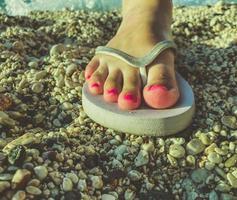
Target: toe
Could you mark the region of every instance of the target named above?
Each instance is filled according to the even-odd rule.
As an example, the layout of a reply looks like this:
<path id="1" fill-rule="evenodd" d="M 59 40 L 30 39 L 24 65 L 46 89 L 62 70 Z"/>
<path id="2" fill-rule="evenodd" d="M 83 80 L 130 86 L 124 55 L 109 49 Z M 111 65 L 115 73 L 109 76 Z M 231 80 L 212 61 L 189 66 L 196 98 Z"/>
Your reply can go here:
<path id="1" fill-rule="evenodd" d="M 141 84 L 140 77 L 138 71 L 134 72 L 132 70 L 129 72 L 123 72 L 123 87 L 122 91 L 119 95 L 118 100 L 118 104 L 121 109 L 126 110 L 131 110 L 135 109 L 139 107 L 141 103 L 141 91 L 140 93 Z"/>
<path id="2" fill-rule="evenodd" d="M 87 65 L 85 71 L 85 80 L 88 81 L 96 69 L 98 68 L 99 64 L 99 59 L 95 57 L 91 59 L 91 60 Z"/>
<path id="3" fill-rule="evenodd" d="M 100 65 L 94 72 L 91 76 L 88 81 L 89 85 L 89 89 L 91 93 L 96 95 L 101 94 L 103 93 L 103 89 L 104 83 L 108 74 L 108 69 L 106 65 Z"/>
<path id="4" fill-rule="evenodd" d="M 110 102 L 117 102 L 119 93 L 120 93 L 122 84 L 122 76 L 121 71 L 115 68 L 111 68 L 113 69 L 109 70 L 109 74 L 105 82 L 104 87 L 104 97 L 105 101 Z"/>
<path id="5" fill-rule="evenodd" d="M 173 106 L 177 101 L 179 97 L 179 93 L 174 73 L 174 69 L 172 69 L 172 66 L 170 67 L 163 64 L 156 64 L 149 69 L 148 76 L 148 82 L 146 86 L 144 87 L 143 92 L 144 99 L 147 105 L 148 105 L 153 108 L 160 109 L 168 108 L 169 107 Z"/>

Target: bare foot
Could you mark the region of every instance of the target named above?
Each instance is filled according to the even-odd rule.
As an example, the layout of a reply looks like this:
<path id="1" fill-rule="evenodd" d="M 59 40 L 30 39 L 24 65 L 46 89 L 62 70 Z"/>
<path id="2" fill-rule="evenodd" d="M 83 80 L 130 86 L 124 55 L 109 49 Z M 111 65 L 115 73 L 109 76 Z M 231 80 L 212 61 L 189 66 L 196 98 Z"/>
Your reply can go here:
<path id="1" fill-rule="evenodd" d="M 117 58 L 102 54 L 98 54 L 94 56 L 87 66 L 85 72 L 85 78 L 89 85 L 90 92 L 95 95 L 99 95 L 103 94 L 105 101 L 110 102 L 118 102 L 119 107 L 124 110 L 130 110 L 138 108 L 140 106 L 142 98 L 142 94 L 147 105 L 159 109 L 170 107 L 176 103 L 179 97 L 179 92 L 175 78 L 174 61 L 174 54 L 172 50 L 167 49 L 158 56 L 147 68 L 148 76 L 147 84 L 143 89 L 138 67 L 135 68 Z M 164 0 L 154 0 L 146 1 L 142 0 L 134 1 L 123 1 L 123 20 L 115 36 L 110 40 L 106 46 L 118 49 L 136 57 L 142 57 L 147 53 L 159 42 L 167 39 L 171 39 L 171 32 L 170 28 L 172 15 L 172 6 L 170 1 Z"/>

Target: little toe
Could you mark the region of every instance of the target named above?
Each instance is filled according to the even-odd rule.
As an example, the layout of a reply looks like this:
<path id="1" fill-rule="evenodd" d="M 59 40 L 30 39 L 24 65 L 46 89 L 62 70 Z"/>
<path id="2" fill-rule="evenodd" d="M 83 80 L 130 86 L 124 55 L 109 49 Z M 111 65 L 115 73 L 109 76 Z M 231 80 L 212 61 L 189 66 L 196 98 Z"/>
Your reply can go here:
<path id="1" fill-rule="evenodd" d="M 123 110 L 131 110 L 135 109 L 139 107 L 141 103 L 141 94 L 140 89 L 141 85 L 141 81 L 138 73 L 130 73 L 126 72 L 124 73 L 123 74 L 123 87 L 122 91 L 119 95 L 118 99 L 118 103 L 119 107 Z"/>
<path id="2" fill-rule="evenodd" d="M 122 75 L 120 70 L 113 68 L 110 72 L 109 70 L 109 74 L 104 84 L 104 97 L 105 101 L 110 102 L 117 102 L 119 94 L 121 90 L 122 84 Z"/>
<path id="3" fill-rule="evenodd" d="M 89 85 L 89 90 L 92 94 L 96 95 L 101 94 L 103 93 L 103 89 L 104 83 L 108 74 L 108 71 L 107 66 L 102 65 L 104 66 L 99 66 L 96 70 L 91 76 L 88 81 Z"/>
<path id="4" fill-rule="evenodd" d="M 88 81 L 91 77 L 92 75 L 98 67 L 99 65 L 99 59 L 95 57 L 91 59 L 91 60 L 87 65 L 85 71 L 85 80 Z"/>

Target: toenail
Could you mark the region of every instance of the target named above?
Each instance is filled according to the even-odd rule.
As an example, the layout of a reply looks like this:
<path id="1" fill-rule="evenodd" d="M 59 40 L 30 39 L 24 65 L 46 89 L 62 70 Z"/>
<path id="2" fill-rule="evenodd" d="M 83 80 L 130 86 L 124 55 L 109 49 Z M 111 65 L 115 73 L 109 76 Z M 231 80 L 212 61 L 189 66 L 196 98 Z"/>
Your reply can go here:
<path id="1" fill-rule="evenodd" d="M 166 86 L 162 85 L 152 85 L 148 87 L 148 91 L 157 90 L 158 89 L 163 91 L 167 91 L 168 90 Z"/>
<path id="2" fill-rule="evenodd" d="M 110 94 L 114 95 L 118 94 L 118 90 L 115 88 L 107 90 L 107 93 Z"/>
<path id="3" fill-rule="evenodd" d="M 93 87 L 99 87 L 101 85 L 98 83 L 94 83 L 90 86 Z"/>
<path id="4" fill-rule="evenodd" d="M 128 93 L 129 94 L 125 94 L 124 97 L 125 100 L 132 101 L 136 102 L 137 101 L 137 97 L 135 95 Z"/>

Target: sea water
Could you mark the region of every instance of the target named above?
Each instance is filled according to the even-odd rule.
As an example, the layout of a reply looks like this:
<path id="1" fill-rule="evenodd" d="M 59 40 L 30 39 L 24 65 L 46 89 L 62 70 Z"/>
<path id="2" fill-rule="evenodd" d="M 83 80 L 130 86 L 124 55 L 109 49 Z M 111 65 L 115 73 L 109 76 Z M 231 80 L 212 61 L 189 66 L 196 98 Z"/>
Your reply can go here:
<path id="1" fill-rule="evenodd" d="M 52 10 L 50 11 L 60 10 L 64 8 L 74 9 L 75 10 L 80 9 L 93 10 L 97 10 L 101 11 L 119 8 L 121 7 L 121 1 L 123 0 L 0 0 L 0 11 L 6 12 L 10 15 L 25 15 L 29 12 L 33 10 Z M 173 0 L 174 5 L 188 5 L 186 6 L 194 5 L 192 6 L 201 5 L 212 5 L 216 3 L 221 0 Z M 232 3 L 237 3 L 237 0 L 222 0 L 223 2 Z"/>

